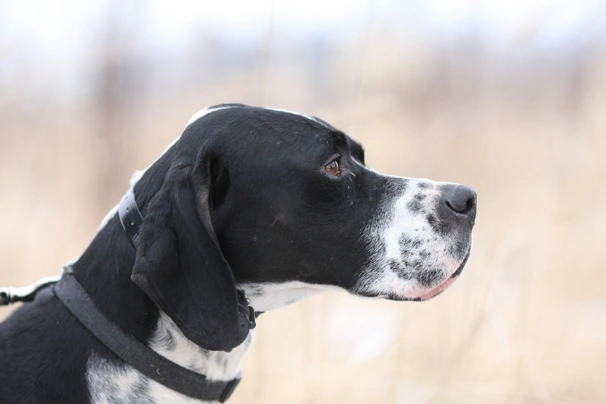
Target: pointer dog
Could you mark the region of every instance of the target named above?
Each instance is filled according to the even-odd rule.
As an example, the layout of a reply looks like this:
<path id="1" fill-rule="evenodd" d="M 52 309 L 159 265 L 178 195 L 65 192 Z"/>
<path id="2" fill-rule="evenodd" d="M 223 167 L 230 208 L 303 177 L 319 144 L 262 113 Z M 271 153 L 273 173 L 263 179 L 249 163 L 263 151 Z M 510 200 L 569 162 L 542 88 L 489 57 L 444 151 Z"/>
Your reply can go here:
<path id="1" fill-rule="evenodd" d="M 459 276 L 469 255 L 476 210 L 476 194 L 471 188 L 462 185 L 383 175 L 366 167 L 362 146 L 327 123 L 315 117 L 284 111 L 229 104 L 208 108 L 193 116 L 182 135 L 150 167 L 134 176 L 132 186 L 142 221 L 136 249 L 122 224 L 116 208 L 109 213 L 91 244 L 70 270 L 103 315 L 122 330 L 172 362 L 215 381 L 230 381 L 238 374 L 241 360 L 253 340 L 253 329 L 240 344 L 233 346 L 239 325 L 238 292 L 243 291 L 257 313 L 275 309 L 327 289 L 338 288 L 357 295 L 402 300 L 426 300 L 442 292 Z M 126 363 L 83 326 L 49 287 L 40 291 L 32 303 L 26 303 L 0 325 L 0 403 L 203 403 L 160 384 Z"/>

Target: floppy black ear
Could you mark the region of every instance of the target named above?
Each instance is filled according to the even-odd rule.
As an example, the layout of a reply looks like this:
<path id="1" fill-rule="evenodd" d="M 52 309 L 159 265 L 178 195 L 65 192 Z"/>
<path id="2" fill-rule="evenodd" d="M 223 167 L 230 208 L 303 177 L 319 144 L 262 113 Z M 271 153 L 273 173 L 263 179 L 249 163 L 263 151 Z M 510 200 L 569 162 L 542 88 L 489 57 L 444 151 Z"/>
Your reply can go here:
<path id="1" fill-rule="evenodd" d="M 230 268 L 220 250 L 210 217 L 209 197 L 211 180 L 209 159 L 203 159 L 195 166 L 174 166 L 169 169 L 161 189 L 152 199 L 143 214 L 144 218 L 140 234 L 140 242 L 131 278 L 179 328 L 187 338 L 203 348 L 211 350 L 229 350 L 238 331 L 238 305 L 234 278 Z"/>

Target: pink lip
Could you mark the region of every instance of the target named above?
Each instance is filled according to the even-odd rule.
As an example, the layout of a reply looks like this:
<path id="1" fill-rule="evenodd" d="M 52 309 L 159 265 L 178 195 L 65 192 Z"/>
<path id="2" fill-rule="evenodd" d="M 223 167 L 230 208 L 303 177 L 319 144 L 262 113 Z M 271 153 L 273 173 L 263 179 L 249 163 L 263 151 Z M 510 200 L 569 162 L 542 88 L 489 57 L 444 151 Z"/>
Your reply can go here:
<path id="1" fill-rule="evenodd" d="M 459 276 L 454 276 L 445 281 L 445 282 L 426 293 L 418 297 L 419 300 L 427 300 L 432 298 L 439 294 L 447 288 L 453 283 L 455 282 L 458 277 Z"/>

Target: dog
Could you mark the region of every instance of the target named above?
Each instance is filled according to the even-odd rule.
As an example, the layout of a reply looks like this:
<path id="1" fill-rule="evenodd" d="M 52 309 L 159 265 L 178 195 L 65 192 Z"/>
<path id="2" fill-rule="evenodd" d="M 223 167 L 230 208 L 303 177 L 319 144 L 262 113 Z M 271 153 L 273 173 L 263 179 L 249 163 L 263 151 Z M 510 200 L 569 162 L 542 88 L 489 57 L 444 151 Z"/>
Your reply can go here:
<path id="1" fill-rule="evenodd" d="M 24 304 L 0 325 L 0 359 L 2 363 L 0 403 L 193 403 L 226 401 L 237 383 L 241 360 L 254 338 L 254 314 L 282 307 L 327 289 L 339 289 L 357 295 L 403 301 L 423 301 L 438 295 L 458 278 L 470 254 L 472 230 L 476 214 L 476 192 L 464 185 L 384 175 L 366 167 L 363 146 L 321 119 L 300 113 L 234 104 L 224 104 L 202 110 L 190 120 L 181 136 L 148 168 L 132 177 L 130 193 L 103 221 L 95 237 L 80 258 L 67 267 L 60 282 L 40 289 L 32 302 Z M 199 395 L 183 382 L 198 376 L 205 386 Z M 156 376 L 164 371 L 163 365 L 178 368 L 165 379 Z"/>

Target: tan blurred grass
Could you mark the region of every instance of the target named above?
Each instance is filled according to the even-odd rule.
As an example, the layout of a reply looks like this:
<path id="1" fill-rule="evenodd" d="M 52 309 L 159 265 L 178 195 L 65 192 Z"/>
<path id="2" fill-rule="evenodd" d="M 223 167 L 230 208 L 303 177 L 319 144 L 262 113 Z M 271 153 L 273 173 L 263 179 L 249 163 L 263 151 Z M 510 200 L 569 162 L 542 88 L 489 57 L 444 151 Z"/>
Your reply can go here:
<path id="1" fill-rule="evenodd" d="M 366 145 L 368 165 L 387 173 L 466 183 L 476 188 L 480 197 L 472 258 L 458 283 L 438 298 L 426 303 L 398 303 L 357 298 L 336 293 L 322 295 L 264 315 L 260 318 L 256 343 L 244 362 L 244 382 L 234 396 L 233 403 L 606 403 L 606 390 L 601 379 L 606 372 L 606 260 L 602 248 L 606 241 L 606 162 L 606 116 L 602 110 L 606 102 L 606 64 L 596 61 L 584 74 L 571 107 L 567 73 L 541 76 L 539 82 L 511 87 L 498 81 L 500 76 L 469 79 L 475 71 L 430 83 L 436 76 L 422 74 L 422 65 L 409 82 L 393 84 L 380 73 L 386 65 L 394 72 L 400 60 L 383 60 L 381 66 L 369 66 L 360 96 L 322 102 L 285 95 L 287 91 L 305 91 L 305 81 L 294 81 L 287 73 L 269 76 L 273 90 L 263 96 L 267 104 L 313 113 L 344 129 Z M 79 255 L 93 236 L 107 206 L 99 206 L 94 160 L 103 146 L 94 134 L 94 116 L 62 108 L 38 117 L 5 109 L 2 115 L 3 134 L 0 138 L 0 284 L 23 285 L 41 276 L 58 273 L 65 262 Z M 205 89 L 204 97 L 190 92 L 177 99 L 146 102 L 129 118 L 131 134 L 119 146 L 132 151 L 111 191 L 117 203 L 133 170 L 147 166 L 179 132 L 191 114 L 204 105 L 228 101 L 259 103 L 261 96 L 253 77 L 230 77 Z M 0 309 L 0 319 L 10 310 Z"/>

